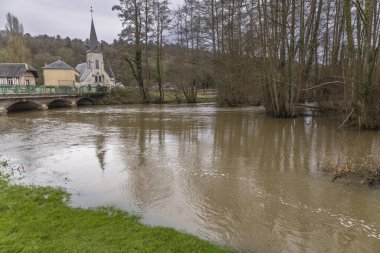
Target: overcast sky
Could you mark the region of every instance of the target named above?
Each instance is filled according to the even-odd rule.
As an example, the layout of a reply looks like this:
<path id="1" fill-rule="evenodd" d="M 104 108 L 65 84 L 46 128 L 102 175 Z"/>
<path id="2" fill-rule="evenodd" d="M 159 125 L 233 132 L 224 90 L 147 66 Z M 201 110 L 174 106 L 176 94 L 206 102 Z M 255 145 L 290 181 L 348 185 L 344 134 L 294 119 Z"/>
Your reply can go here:
<path id="1" fill-rule="evenodd" d="M 85 39 L 89 37 L 91 18 L 89 8 L 92 6 L 94 10 L 94 21 L 98 38 L 100 40 L 104 40 L 108 42 L 112 42 L 120 32 L 121 28 L 121 21 L 117 18 L 117 13 L 111 10 L 112 6 L 120 2 L 117 0 L 0 0 L 0 30 L 4 30 L 6 20 L 5 15 L 9 12 L 16 16 L 23 25 L 25 33 L 29 33 L 33 35 L 41 35 L 46 34 L 50 36 L 61 35 L 61 37 L 67 37 Z M 183 0 L 171 0 L 171 4 L 175 6 L 183 2 Z"/>

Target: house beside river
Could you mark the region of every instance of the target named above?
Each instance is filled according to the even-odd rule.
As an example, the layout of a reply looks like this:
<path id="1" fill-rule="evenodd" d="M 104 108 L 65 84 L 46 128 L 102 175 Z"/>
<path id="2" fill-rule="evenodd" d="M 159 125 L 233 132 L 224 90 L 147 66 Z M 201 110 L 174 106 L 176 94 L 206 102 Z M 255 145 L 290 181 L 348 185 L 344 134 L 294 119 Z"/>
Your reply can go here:
<path id="1" fill-rule="evenodd" d="M 38 74 L 36 69 L 29 65 L 25 63 L 0 63 L 0 86 L 21 86 L 36 85 L 36 79 L 38 78 Z"/>

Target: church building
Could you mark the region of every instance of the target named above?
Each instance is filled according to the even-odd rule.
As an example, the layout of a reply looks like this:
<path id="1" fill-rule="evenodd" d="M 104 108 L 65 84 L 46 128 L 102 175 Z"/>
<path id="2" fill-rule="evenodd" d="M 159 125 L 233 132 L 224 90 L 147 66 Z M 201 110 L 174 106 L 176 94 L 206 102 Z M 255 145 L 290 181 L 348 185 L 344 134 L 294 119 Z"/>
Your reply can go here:
<path id="1" fill-rule="evenodd" d="M 75 69 L 80 73 L 80 85 L 83 86 L 91 85 L 92 87 L 101 86 L 107 86 L 110 90 L 115 84 L 115 78 L 110 67 L 108 73 L 105 69 L 103 55 L 101 51 L 100 44 L 97 39 L 94 23 L 92 17 L 91 23 L 91 27 L 89 45 L 89 49 L 86 55 L 86 63 L 82 63 L 77 65 Z"/>

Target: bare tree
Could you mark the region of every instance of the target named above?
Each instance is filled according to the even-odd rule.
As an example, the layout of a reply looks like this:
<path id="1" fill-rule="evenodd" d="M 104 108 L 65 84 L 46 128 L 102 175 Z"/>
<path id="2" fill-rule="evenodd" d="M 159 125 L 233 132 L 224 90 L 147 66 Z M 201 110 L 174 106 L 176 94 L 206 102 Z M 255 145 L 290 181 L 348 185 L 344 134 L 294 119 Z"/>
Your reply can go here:
<path id="1" fill-rule="evenodd" d="M 155 78 L 157 82 L 159 90 L 159 102 L 162 103 L 164 102 L 164 91 L 163 87 L 162 68 L 162 51 L 164 39 L 164 32 L 168 30 L 170 25 L 171 19 L 171 12 L 169 8 L 169 2 L 166 0 L 153 0 L 154 10 L 154 22 L 156 27 L 155 31 L 156 43 L 156 65 Z"/>
<path id="2" fill-rule="evenodd" d="M 0 56 L 4 61 L 17 63 L 21 62 L 25 62 L 29 61 L 30 57 L 30 52 L 27 46 L 26 42 L 24 38 L 24 32 L 23 25 L 19 22 L 18 18 L 11 14 L 12 13 L 7 13 L 6 18 L 7 21 L 5 27 L 5 31 L 4 36 L 5 40 L 5 46 L 4 50 L 0 50 Z"/>
<path id="3" fill-rule="evenodd" d="M 144 8 L 144 3 L 147 4 L 142 0 L 120 0 L 120 4 L 112 6 L 112 10 L 117 11 L 120 19 L 122 20 L 124 29 L 121 31 L 120 37 L 125 39 L 128 41 L 134 42 L 135 51 L 135 55 L 132 59 L 127 56 L 125 58 L 130 67 L 134 77 L 138 84 L 143 103 L 149 103 L 149 87 L 144 77 L 142 62 L 142 42 L 144 39 L 144 33 L 145 35 L 145 42 L 147 42 L 147 34 L 148 28 L 146 22 L 144 27 L 143 26 L 144 22 L 143 18 L 144 14 L 143 10 L 148 11 L 147 7 Z M 143 28 L 145 29 L 143 32 Z"/>
<path id="4" fill-rule="evenodd" d="M 202 35 L 202 19 L 200 9 L 200 0 L 185 0 L 185 3 L 175 12 L 174 19 L 176 30 L 180 35 L 177 40 L 177 46 L 182 49 L 179 57 L 176 57 L 177 61 L 174 67 L 177 71 L 177 76 L 176 81 L 179 87 L 182 91 L 188 103 L 196 103 L 197 91 L 201 84 L 205 67 L 205 55 L 207 53 L 204 47 L 204 39 Z"/>

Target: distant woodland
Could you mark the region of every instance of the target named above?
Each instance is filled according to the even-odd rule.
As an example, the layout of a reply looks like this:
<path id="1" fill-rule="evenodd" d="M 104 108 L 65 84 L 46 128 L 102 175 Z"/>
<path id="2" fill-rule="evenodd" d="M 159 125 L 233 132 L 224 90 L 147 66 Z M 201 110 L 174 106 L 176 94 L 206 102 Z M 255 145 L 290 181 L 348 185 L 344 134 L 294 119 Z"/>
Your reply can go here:
<path id="1" fill-rule="evenodd" d="M 196 90 L 203 87 L 217 87 L 219 104 L 232 106 L 245 104 L 258 98 L 273 117 L 294 117 L 300 114 L 300 107 L 305 106 L 305 102 L 314 102 L 319 109 L 340 111 L 347 115 L 345 123 L 361 128 L 380 128 L 380 74 L 378 60 L 380 41 L 380 1 L 374 0 L 186 0 L 183 5 L 175 9 L 165 0 L 121 0 L 113 8 L 123 24 L 124 29 L 112 44 L 101 42 L 106 65 L 111 65 L 118 79 L 128 85 L 135 85 L 139 87 L 142 102 L 150 103 L 150 89 L 157 86 L 164 97 L 163 87 L 165 83 L 171 83 L 186 94 L 188 102 L 196 101 Z M 73 66 L 84 60 L 87 42 L 76 39 L 42 36 L 33 37 L 23 33 L 22 29 L 13 29 L 9 23 L 10 17 L 0 40 L 1 46 L 0 61 L 25 61 L 37 68 L 60 57 Z"/>

